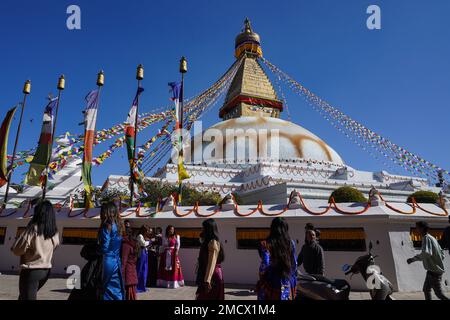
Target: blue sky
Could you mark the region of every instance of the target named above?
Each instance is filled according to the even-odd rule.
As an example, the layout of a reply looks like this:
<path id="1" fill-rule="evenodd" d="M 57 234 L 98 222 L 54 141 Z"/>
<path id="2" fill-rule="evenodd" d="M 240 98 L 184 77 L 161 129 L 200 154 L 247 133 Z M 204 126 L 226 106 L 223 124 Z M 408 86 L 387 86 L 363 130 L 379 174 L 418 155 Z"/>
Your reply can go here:
<path id="1" fill-rule="evenodd" d="M 96 73 L 101 69 L 105 70 L 106 82 L 102 93 L 97 128 L 105 128 L 125 120 L 135 89 L 135 67 L 142 62 L 145 67 L 144 92 L 141 99 L 141 111 L 148 111 L 155 107 L 169 104 L 167 82 L 178 79 L 178 61 L 183 54 L 188 58 L 189 70 L 186 79 L 186 96 L 192 96 L 209 87 L 233 62 L 234 39 L 247 16 L 251 19 L 254 30 L 260 34 L 265 57 L 314 92 L 355 119 L 429 161 L 448 169 L 450 165 L 448 133 L 450 114 L 450 31 L 448 17 L 450 2 L 446 0 L 421 1 L 417 0 L 371 1 L 360 0 L 230 1 L 193 0 L 189 1 L 38 1 L 18 1 L 2 0 L 0 4 L 0 111 L 3 115 L 13 105 L 21 100 L 21 90 L 24 79 L 32 79 L 33 87 L 25 115 L 24 129 L 18 149 L 30 148 L 36 144 L 40 130 L 42 114 L 48 92 L 54 92 L 58 74 L 65 73 L 67 84 L 62 99 L 57 132 L 79 133 L 83 128 L 77 125 L 82 119 L 83 99 L 88 91 L 95 87 Z M 297 96 L 285 90 L 292 120 L 315 133 L 337 150 L 348 164 L 359 169 L 377 171 L 386 168 L 337 132 Z M 94 184 L 101 184 L 108 174 L 122 174 L 127 170 L 126 150 L 120 150 L 102 166 L 93 168 Z M 382 30 L 366 29 L 366 8 L 372 4 L 380 5 L 382 14 Z M 72 3 L 81 7 L 81 30 L 70 31 L 66 27 L 66 9 Z M 217 107 L 203 118 L 205 127 L 218 121 Z M 155 128 L 141 135 L 138 141 L 143 142 L 153 135 Z M 19 169 L 13 180 L 20 181 L 24 169 Z M 94 156 L 104 151 L 104 146 L 94 149 Z"/>

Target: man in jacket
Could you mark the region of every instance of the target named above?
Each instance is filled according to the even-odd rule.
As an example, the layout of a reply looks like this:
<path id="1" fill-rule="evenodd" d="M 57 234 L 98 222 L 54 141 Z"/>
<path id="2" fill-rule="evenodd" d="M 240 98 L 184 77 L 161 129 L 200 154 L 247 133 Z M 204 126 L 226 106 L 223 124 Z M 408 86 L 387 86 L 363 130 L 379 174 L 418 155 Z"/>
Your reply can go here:
<path id="1" fill-rule="evenodd" d="M 309 229 L 305 231 L 306 233 L 306 239 L 305 243 L 302 247 L 300 253 L 298 257 L 298 266 L 303 265 L 304 270 L 309 274 L 318 275 L 324 275 L 324 255 L 323 248 L 319 244 L 316 238 L 316 231 Z"/>

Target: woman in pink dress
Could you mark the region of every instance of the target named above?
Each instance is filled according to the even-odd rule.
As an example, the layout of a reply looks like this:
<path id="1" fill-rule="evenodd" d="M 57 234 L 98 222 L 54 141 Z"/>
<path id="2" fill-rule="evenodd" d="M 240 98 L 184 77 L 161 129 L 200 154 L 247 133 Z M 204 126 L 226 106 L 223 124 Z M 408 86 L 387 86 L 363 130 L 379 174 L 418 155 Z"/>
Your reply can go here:
<path id="1" fill-rule="evenodd" d="M 163 240 L 162 247 L 163 251 L 161 255 L 158 274 L 157 280 L 157 284 L 159 287 L 172 288 L 176 288 L 184 286 L 184 279 L 182 273 L 181 266 L 178 254 L 180 247 L 180 237 L 176 234 L 175 229 L 171 224 L 166 229 L 165 237 Z"/>

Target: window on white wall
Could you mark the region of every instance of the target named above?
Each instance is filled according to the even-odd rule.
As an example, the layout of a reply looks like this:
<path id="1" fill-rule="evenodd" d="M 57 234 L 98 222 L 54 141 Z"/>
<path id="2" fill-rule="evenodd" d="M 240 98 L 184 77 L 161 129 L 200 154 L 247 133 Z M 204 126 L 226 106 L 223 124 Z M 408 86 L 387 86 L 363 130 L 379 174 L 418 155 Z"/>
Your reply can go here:
<path id="1" fill-rule="evenodd" d="M 62 235 L 62 244 L 67 245 L 84 245 L 90 243 L 96 242 L 98 237 L 98 228 L 64 228 Z"/>
<path id="2" fill-rule="evenodd" d="M 176 233 L 180 236 L 181 248 L 200 248 L 201 243 L 200 242 L 200 234 L 202 230 L 201 228 L 176 228 Z"/>
<path id="3" fill-rule="evenodd" d="M 418 249 L 421 248 L 422 236 L 415 227 L 410 229 L 410 234 L 411 240 L 413 243 L 414 248 Z M 443 246 L 443 237 L 444 229 L 434 228 L 430 228 L 428 231 L 429 234 L 436 238 L 441 246 L 442 248 Z"/>
<path id="4" fill-rule="evenodd" d="M 236 231 L 237 249 L 258 249 L 261 241 L 265 240 L 269 236 L 270 230 L 269 228 L 237 228 Z"/>
<path id="5" fill-rule="evenodd" d="M 366 236 L 364 228 L 319 228 L 320 233 L 319 242 L 322 247 L 325 251 L 367 251 L 366 242 Z"/>

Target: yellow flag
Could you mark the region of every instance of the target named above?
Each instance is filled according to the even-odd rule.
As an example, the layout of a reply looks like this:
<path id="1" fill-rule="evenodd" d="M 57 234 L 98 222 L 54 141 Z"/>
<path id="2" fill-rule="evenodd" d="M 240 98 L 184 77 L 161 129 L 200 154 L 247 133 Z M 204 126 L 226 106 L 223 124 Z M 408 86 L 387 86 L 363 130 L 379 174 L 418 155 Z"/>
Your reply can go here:
<path id="1" fill-rule="evenodd" d="M 179 156 L 178 161 L 178 180 L 181 181 L 185 179 L 191 178 L 190 177 L 187 172 L 184 166 L 183 161 L 183 156 Z"/>

